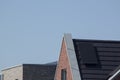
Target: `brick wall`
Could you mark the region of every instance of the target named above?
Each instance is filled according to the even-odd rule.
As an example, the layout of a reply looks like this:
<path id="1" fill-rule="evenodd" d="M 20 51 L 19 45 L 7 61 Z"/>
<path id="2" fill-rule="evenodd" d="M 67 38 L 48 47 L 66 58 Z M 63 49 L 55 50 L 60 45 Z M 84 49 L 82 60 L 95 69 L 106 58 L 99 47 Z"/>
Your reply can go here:
<path id="1" fill-rule="evenodd" d="M 6 80 L 14 80 L 18 79 L 19 80 L 23 80 L 22 77 L 23 79 L 22 75 L 23 71 L 22 73 L 23 69 L 22 71 L 22 64 L 21 66 L 11 67 L 13 68 L 6 69 L 2 71 L 3 79 Z"/>
<path id="2" fill-rule="evenodd" d="M 66 48 L 64 40 L 63 39 L 61 51 L 60 54 L 60 56 L 58 64 L 56 71 L 55 78 L 55 80 L 61 80 L 61 69 L 66 69 L 67 73 L 67 80 L 72 80 L 72 76 L 70 75 L 72 75 L 70 69 L 69 61 L 67 55 Z"/>

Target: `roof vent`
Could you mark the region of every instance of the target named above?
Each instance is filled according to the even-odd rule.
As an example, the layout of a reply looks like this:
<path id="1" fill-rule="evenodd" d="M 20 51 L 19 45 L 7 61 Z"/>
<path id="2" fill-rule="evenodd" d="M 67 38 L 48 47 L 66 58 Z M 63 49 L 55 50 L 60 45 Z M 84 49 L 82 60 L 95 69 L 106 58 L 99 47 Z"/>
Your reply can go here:
<path id="1" fill-rule="evenodd" d="M 98 60 L 94 46 L 90 43 L 80 43 L 79 46 L 80 54 L 83 65 L 84 64 L 89 65 L 87 64 L 97 65 L 98 64 Z"/>

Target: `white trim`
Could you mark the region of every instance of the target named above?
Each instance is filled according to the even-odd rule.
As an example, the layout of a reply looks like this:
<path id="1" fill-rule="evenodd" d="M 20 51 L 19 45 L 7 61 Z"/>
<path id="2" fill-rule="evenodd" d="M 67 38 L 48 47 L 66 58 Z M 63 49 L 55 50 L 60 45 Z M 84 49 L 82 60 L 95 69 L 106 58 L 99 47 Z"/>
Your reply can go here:
<path id="1" fill-rule="evenodd" d="M 72 75 L 72 80 L 81 80 L 79 69 L 76 56 L 75 53 L 75 51 L 72 38 L 71 34 L 64 34 L 64 37 L 66 48 L 68 58 L 71 71 Z"/>
<path id="2" fill-rule="evenodd" d="M 108 79 L 108 80 L 112 80 L 113 79 L 120 73 L 120 68 L 115 74 Z"/>

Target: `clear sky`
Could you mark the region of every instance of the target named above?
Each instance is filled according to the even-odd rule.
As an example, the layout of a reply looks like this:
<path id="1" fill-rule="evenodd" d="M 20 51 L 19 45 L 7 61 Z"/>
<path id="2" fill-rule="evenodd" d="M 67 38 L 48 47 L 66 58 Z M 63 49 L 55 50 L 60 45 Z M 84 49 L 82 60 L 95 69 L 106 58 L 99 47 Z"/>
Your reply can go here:
<path id="1" fill-rule="evenodd" d="M 20 64 L 27 63 L 37 64 L 41 64 L 58 60 L 62 39 L 64 33 L 71 33 L 73 37 L 73 38 L 88 39 L 93 39 L 116 40 L 120 40 L 120 0 L 0 0 L 0 70 L 8 67 Z"/>

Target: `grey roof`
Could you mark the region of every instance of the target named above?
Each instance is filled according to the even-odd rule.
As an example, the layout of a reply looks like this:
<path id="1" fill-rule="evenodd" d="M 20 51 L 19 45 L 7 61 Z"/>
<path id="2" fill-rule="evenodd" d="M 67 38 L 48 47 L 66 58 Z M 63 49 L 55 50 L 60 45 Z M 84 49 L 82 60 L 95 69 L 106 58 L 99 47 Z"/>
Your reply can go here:
<path id="1" fill-rule="evenodd" d="M 56 65 L 46 65 L 32 64 L 23 64 L 23 80 L 54 80 L 55 71 L 56 69 Z"/>
<path id="2" fill-rule="evenodd" d="M 116 41 L 100 40 L 85 40 L 77 39 L 73 39 L 74 46 L 75 50 L 78 63 L 79 67 L 80 75 L 81 73 L 82 80 L 104 80 L 108 79 L 109 75 L 110 76 L 109 74 L 115 70 L 120 64 L 120 41 Z M 95 55 L 96 53 L 97 62 L 96 59 L 92 56 L 90 56 L 94 53 L 89 52 L 89 54 L 85 54 L 84 56 L 80 48 L 83 48 L 79 46 L 81 46 L 81 45 L 85 48 L 84 44 L 88 44 L 92 45 L 95 50 Z M 88 60 L 92 59 L 89 63 L 87 62 L 86 64 L 87 59 L 86 61 L 86 58 L 90 58 Z M 85 51 L 89 50 L 87 47 L 86 48 L 83 52 L 87 52 Z M 89 57 L 93 57 L 95 59 L 93 59 Z"/>
<path id="3" fill-rule="evenodd" d="M 55 62 L 51 62 L 44 64 L 47 65 L 57 65 L 57 61 L 53 61 Z"/>

